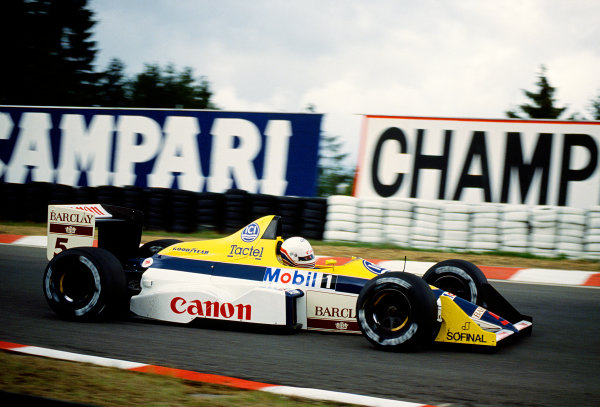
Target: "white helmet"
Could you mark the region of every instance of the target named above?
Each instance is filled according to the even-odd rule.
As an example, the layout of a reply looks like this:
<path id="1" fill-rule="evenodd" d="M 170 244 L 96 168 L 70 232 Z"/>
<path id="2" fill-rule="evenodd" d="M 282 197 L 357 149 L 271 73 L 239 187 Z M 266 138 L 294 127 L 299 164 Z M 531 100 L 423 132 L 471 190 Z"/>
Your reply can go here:
<path id="1" fill-rule="evenodd" d="M 316 259 L 312 247 L 308 241 L 300 237 L 291 237 L 284 241 L 280 249 L 282 261 L 287 265 L 298 267 L 313 267 L 316 263 Z"/>

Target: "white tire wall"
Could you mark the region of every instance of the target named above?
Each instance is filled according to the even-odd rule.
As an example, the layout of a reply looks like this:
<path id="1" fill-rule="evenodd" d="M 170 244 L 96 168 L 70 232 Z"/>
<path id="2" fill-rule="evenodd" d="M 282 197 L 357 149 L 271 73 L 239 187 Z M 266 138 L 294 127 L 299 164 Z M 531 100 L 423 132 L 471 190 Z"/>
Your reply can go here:
<path id="1" fill-rule="evenodd" d="M 589 209 L 548 206 L 532 206 L 508 204 L 469 204 L 452 201 L 429 201 L 417 199 L 362 199 L 351 197 L 333 196 L 328 198 L 327 222 L 325 226 L 324 239 L 376 243 L 389 243 L 401 247 L 427 249 L 480 252 L 496 251 L 533 254 L 546 257 L 562 255 L 571 258 L 600 258 L 600 205 Z"/>

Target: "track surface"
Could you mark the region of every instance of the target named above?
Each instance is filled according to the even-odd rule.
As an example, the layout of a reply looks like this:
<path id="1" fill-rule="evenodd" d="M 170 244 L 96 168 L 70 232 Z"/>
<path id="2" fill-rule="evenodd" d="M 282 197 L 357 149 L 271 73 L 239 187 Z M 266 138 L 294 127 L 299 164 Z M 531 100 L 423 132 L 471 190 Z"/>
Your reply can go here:
<path id="1" fill-rule="evenodd" d="M 600 405 L 600 387 L 597 382 L 600 371 L 600 290 L 593 288 L 494 283 L 495 287 L 521 311 L 534 317 L 533 335 L 491 354 L 452 348 L 435 348 L 424 352 L 408 354 L 375 351 L 362 336 L 302 332 L 291 335 L 235 329 L 219 329 L 179 326 L 131 319 L 104 323 L 76 323 L 59 320 L 46 304 L 41 287 L 42 274 L 46 263 L 44 249 L 0 245 L 0 340 L 73 352 L 230 376 L 269 383 L 332 390 L 443 406 L 490 406 L 501 405 L 524 406 L 585 406 Z"/>

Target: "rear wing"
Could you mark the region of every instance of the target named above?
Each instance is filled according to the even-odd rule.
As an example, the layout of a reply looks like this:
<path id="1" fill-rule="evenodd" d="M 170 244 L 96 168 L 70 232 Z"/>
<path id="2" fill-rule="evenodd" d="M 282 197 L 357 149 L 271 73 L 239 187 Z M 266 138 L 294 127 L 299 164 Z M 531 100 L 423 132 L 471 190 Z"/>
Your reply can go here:
<path id="1" fill-rule="evenodd" d="M 93 246 L 96 234 L 99 247 L 109 250 L 123 263 L 129 258 L 136 257 L 141 239 L 143 220 L 143 215 L 141 211 L 111 205 L 97 204 L 83 204 L 79 205 L 48 205 L 47 244 L 47 255 L 48 261 L 61 252 L 74 247 Z"/>

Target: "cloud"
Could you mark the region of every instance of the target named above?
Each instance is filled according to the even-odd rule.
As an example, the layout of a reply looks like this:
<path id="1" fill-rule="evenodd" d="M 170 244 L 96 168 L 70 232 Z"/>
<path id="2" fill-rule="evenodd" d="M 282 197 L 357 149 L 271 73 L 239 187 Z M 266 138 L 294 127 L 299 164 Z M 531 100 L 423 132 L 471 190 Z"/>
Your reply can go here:
<path id="1" fill-rule="evenodd" d="M 203 2 L 194 0 L 127 2 L 101 0 L 90 3 L 99 22 L 95 30 L 100 51 L 99 65 L 104 68 L 110 58 L 117 57 L 126 63 L 129 74 L 141 72 L 144 63 L 174 64 L 178 67 L 191 66 L 198 75 L 205 75 L 211 85 L 216 103 L 227 110 L 304 111 L 309 103 L 326 115 L 324 131 L 344 137 L 353 158 L 357 157 L 358 141 L 357 113 L 405 115 L 500 118 L 508 110 L 526 101 L 521 89 L 534 90 L 540 65 L 546 65 L 551 84 L 557 88 L 558 104 L 583 113 L 590 100 L 600 92 L 600 79 L 596 73 L 600 67 L 599 25 L 600 3 L 596 1 L 526 0 L 500 2 L 427 0 L 418 2 L 383 0 L 369 2 L 350 0 L 284 2 L 272 0 Z"/>

